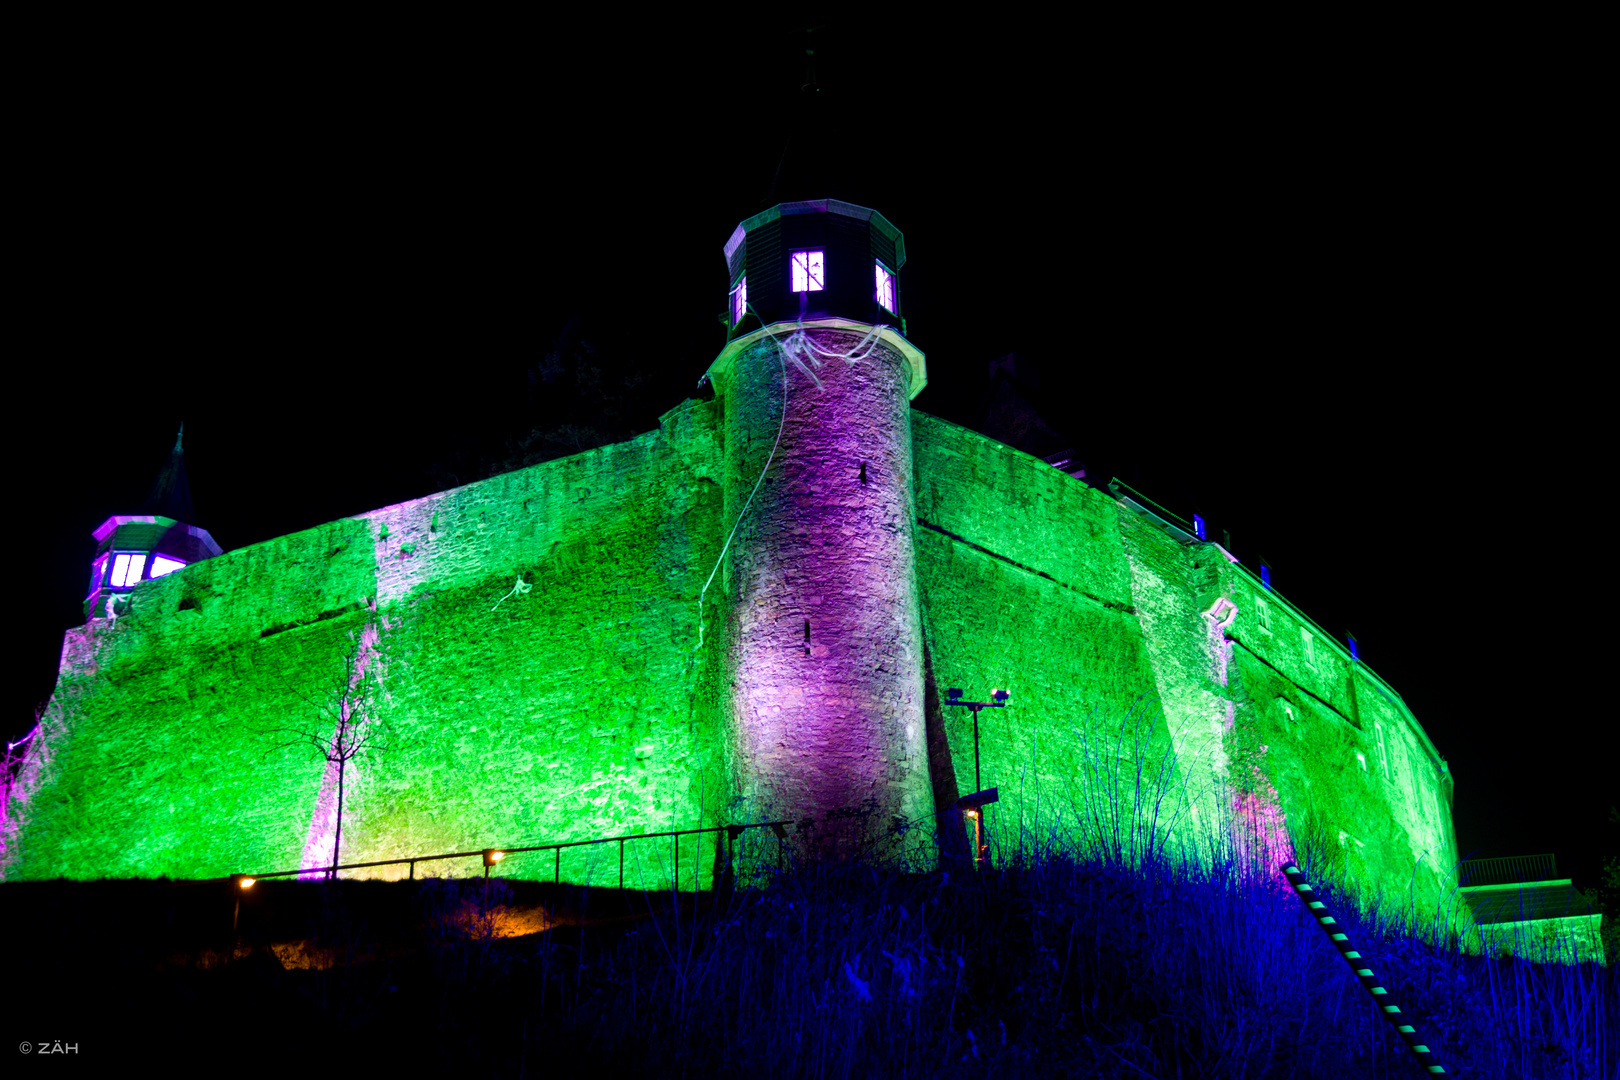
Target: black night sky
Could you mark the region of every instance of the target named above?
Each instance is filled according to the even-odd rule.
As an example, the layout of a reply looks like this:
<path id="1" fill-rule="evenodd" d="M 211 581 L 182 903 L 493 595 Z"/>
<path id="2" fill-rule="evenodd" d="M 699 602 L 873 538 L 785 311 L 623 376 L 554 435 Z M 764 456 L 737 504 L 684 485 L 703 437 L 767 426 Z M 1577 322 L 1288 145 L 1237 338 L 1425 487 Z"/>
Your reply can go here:
<path id="1" fill-rule="evenodd" d="M 819 98 L 807 105 L 806 34 L 789 24 L 491 27 L 430 49 L 360 36 L 248 60 L 233 46 L 210 54 L 122 56 L 114 43 L 67 45 L 14 140 L 13 171 L 25 179 L 7 430 L 29 545 L 17 545 L 5 734 L 19 737 L 51 690 L 62 629 L 78 624 L 93 527 L 140 504 L 182 421 L 197 519 L 227 550 L 436 490 L 445 464 L 496 445 L 540 411 L 528 375 L 573 320 L 608 372 L 641 373 L 626 422 L 645 430 L 685 396 L 721 347 L 726 271 L 720 249 L 737 222 L 778 200 L 831 196 L 879 209 L 905 233 L 904 314 L 931 372 L 917 408 L 972 424 L 991 360 L 1013 350 L 1042 369 L 1044 410 L 1096 477 L 1118 476 L 1177 512 L 1200 512 L 1248 566 L 1269 560 L 1277 588 L 1332 631 L 1355 630 L 1364 659 L 1402 693 L 1454 771 L 1464 854 L 1556 853 L 1563 874 L 1596 884 L 1602 819 L 1612 795 L 1612 706 L 1596 687 L 1612 663 L 1597 625 L 1609 538 L 1601 523 L 1607 401 L 1595 383 L 1597 147 L 1566 102 L 1582 97 L 1581 74 L 1409 30 L 1394 44 L 1259 43 L 1213 56 L 1203 43 L 1096 27 L 974 26 L 919 35 L 915 27 L 834 21 L 809 34 Z"/>

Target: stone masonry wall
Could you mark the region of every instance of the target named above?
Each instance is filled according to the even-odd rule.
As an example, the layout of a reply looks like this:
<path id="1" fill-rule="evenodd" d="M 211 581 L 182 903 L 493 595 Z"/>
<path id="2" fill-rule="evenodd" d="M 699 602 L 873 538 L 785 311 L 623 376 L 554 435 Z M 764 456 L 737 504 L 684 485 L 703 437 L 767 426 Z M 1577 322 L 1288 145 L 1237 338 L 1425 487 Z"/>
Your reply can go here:
<path id="1" fill-rule="evenodd" d="M 968 700 L 987 701 L 993 689 L 1007 689 L 1009 706 L 980 712 L 980 783 L 999 788 L 1000 799 L 984 816 L 997 857 L 1091 827 L 1135 798 L 1138 760 L 1155 773 L 1168 749 L 1151 667 L 1132 595 L 1130 568 L 1119 540 L 1118 503 L 1090 487 L 1026 454 L 915 410 L 911 421 L 917 480 L 919 574 L 931 673 L 931 702 L 958 686 Z M 946 790 L 935 789 L 940 804 L 974 790 L 973 718 L 967 709 L 938 706 L 932 722 L 942 728 L 949 750 Z"/>
<path id="2" fill-rule="evenodd" d="M 1253 577 L 1233 566 L 1224 573 L 1223 591 L 1234 599 L 1240 610 L 1228 632 L 1245 691 L 1239 709 L 1243 751 L 1258 762 L 1276 790 L 1297 837 L 1323 846 L 1368 900 L 1381 893 L 1388 904 L 1413 903 L 1430 911 L 1453 900 L 1458 856 L 1451 820 L 1451 783 L 1413 716 L 1400 697 L 1282 598 L 1262 588 Z"/>
<path id="3" fill-rule="evenodd" d="M 1171 787 L 1172 797 L 1148 807 L 1201 857 L 1245 854 L 1267 860 L 1325 836 L 1335 860 L 1364 893 L 1434 911 L 1454 885 L 1455 841 L 1450 824 L 1449 785 L 1403 701 L 1213 544 L 1185 545 L 1109 496 L 1026 455 L 946 422 L 913 412 L 920 582 L 933 695 L 956 685 L 977 701 L 997 686 L 1013 692 L 1008 708 L 981 712 L 981 784 L 1000 787 L 1001 801 L 986 814 L 992 840 L 1003 852 L 1045 837 L 1110 826 L 1148 802 L 1141 793 Z M 946 709 L 941 717 L 951 760 L 942 766 L 955 785 L 940 800 L 973 786 L 972 723 L 966 710 Z M 1094 810 L 1100 795 L 1112 791 L 1123 809 L 1112 820 Z M 1139 722 L 1119 724 L 1134 704 Z"/>
<path id="4" fill-rule="evenodd" d="M 1081 838 L 1129 847 L 1132 818 L 1154 818 L 1154 842 L 1318 844 L 1373 894 L 1438 905 L 1454 880 L 1449 778 L 1400 697 L 1213 544 L 1184 545 L 1104 492 L 969 430 L 908 409 L 894 369 L 852 366 L 827 371 L 822 393 L 795 371 L 802 409 L 790 412 L 783 446 L 699 615 L 699 596 L 775 437 L 780 397 L 721 384 L 721 398 L 674 409 L 655 433 L 239 550 L 140 585 L 117 623 L 99 618 L 68 634 L 39 757 L 11 807 L 20 842 L 7 846 L 7 877 L 212 876 L 318 865 L 331 856 L 336 772 L 293 731 L 329 732 L 331 710 L 358 701 L 379 742 L 344 771 L 343 860 L 359 861 L 725 824 L 807 797 L 795 785 L 895 795 L 878 809 L 930 840 L 932 816 L 950 847 L 960 818 L 940 811 L 975 785 L 972 715 L 940 704 L 947 686 L 981 702 L 996 687 L 1011 691 L 1009 706 L 980 714 L 980 783 L 1002 793 L 985 818 L 995 856 Z M 668 888 L 672 876 L 667 841 L 628 845 L 627 884 Z M 616 884 L 618 850 L 613 846 L 565 854 L 564 879 Z M 714 877 L 715 844 L 682 847 L 681 887 L 707 887 Z M 780 362 L 761 349 L 736 370 L 780 386 Z M 503 874 L 549 878 L 550 855 L 513 857 Z M 418 872 L 479 873 L 476 858 Z"/>
<path id="5" fill-rule="evenodd" d="M 56 702 L 65 719 L 47 778 L 28 796 L 20 857 L 10 877 L 203 876 L 294 868 L 326 860 L 317 806 L 330 779 L 322 757 L 278 728 L 330 728 L 329 712 L 352 679 L 344 658 L 373 626 L 374 725 L 386 725 L 386 745 L 347 769 L 343 860 L 356 861 L 716 824 L 726 786 L 711 657 L 697 651 L 697 593 L 721 539 L 720 438 L 715 406 L 693 403 L 637 439 L 238 550 L 139 586 L 126 618 L 94 621 L 67 636 Z M 631 880 L 668 887 L 671 851 L 666 840 L 628 846 Z M 563 876 L 600 881 L 617 873 L 617 849 L 567 853 Z M 708 883 L 713 852 L 687 841 L 681 884 Z M 506 872 L 549 878 L 550 855 L 513 858 Z M 425 873 L 481 873 L 476 860 L 421 866 Z"/>

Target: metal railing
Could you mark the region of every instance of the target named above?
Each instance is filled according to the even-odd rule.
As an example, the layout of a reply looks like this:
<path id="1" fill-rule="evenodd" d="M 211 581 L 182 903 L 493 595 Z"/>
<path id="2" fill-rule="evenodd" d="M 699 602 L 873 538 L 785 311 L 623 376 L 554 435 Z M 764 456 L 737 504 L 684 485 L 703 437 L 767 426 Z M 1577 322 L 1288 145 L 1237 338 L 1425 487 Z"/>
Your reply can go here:
<path id="1" fill-rule="evenodd" d="M 1539 855 L 1464 859 L 1458 865 L 1458 874 L 1462 888 L 1524 884 L 1529 884 L 1557 878 L 1555 853 Z"/>
<path id="2" fill-rule="evenodd" d="M 560 884 L 560 862 L 562 849 L 615 843 L 619 844 L 619 889 L 624 889 L 624 855 L 627 842 L 669 837 L 672 845 L 672 872 L 675 888 L 679 882 L 679 843 L 681 837 L 722 832 L 727 833 L 727 868 L 735 862 L 735 841 L 748 829 L 770 828 L 777 839 L 777 870 L 782 870 L 786 826 L 794 824 L 790 819 L 651 833 L 644 833 L 547 844 L 486 848 L 477 850 L 434 854 L 252 874 L 236 874 L 225 880 L 248 883 L 271 878 L 318 875 L 330 879 L 339 871 L 395 865 L 409 865 L 408 880 L 414 880 L 416 863 L 462 858 L 481 857 L 486 879 L 491 867 L 513 855 L 542 851 L 554 851 L 554 884 Z"/>

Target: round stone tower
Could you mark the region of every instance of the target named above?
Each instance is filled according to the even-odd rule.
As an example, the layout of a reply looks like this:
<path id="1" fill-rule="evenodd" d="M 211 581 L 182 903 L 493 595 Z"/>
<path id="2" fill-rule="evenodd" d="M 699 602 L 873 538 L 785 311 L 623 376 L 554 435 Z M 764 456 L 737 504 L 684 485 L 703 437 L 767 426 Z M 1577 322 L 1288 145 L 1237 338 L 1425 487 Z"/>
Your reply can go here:
<path id="1" fill-rule="evenodd" d="M 731 341 L 709 369 L 708 379 L 723 402 L 726 446 L 725 521 L 737 523 L 722 567 L 727 625 L 723 643 L 733 771 L 749 820 L 792 819 L 799 855 L 824 860 L 864 857 L 907 867 L 928 865 L 934 855 L 934 811 L 925 735 L 922 640 L 916 572 L 909 400 L 926 384 L 924 357 L 900 332 L 901 235 L 881 215 L 861 207 L 827 200 L 780 205 L 741 224 L 725 248 L 731 273 Z"/>

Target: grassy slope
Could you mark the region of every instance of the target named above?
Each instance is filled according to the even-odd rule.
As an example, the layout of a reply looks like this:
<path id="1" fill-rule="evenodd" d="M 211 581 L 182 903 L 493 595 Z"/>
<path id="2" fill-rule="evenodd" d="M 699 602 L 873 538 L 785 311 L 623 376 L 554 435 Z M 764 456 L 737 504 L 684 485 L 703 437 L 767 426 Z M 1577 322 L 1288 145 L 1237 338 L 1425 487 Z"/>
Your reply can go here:
<path id="1" fill-rule="evenodd" d="M 1399 1077 L 1419 1075 L 1413 1061 L 1296 898 L 1277 882 L 1050 858 L 1009 869 L 898 877 L 856 867 L 782 878 L 772 890 L 722 895 L 704 912 L 662 906 L 653 916 L 499 939 L 454 916 L 482 902 L 481 882 L 298 884 L 281 885 L 279 927 L 260 912 L 242 922 L 246 939 L 284 938 L 302 928 L 338 951 L 334 968 L 284 971 L 267 949 L 210 971 L 185 962 L 187 942 L 229 934 L 223 895 L 148 888 L 113 905 L 115 885 L 0 886 L 0 906 L 9 927 L 26 919 L 36 931 L 12 945 L 15 970 L 35 972 L 30 1005 L 11 1013 L 36 1038 L 78 1026 L 103 1062 L 134 1059 L 152 1031 L 173 1045 L 212 1046 L 251 1075 L 255 1065 L 306 1058 L 373 1066 L 472 1068 L 475 1074 L 548 1074 L 563 1066 L 657 1069 L 661 1076 L 1046 1076 Z M 1610 1077 L 1619 1057 L 1620 968 L 1551 966 L 1457 955 L 1359 915 L 1349 903 L 1334 906 L 1352 939 L 1454 1076 Z M 524 888 L 496 881 L 488 902 L 498 911 L 516 910 Z M 601 912 L 624 898 L 575 892 L 571 903 Z"/>

